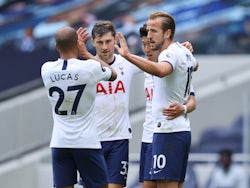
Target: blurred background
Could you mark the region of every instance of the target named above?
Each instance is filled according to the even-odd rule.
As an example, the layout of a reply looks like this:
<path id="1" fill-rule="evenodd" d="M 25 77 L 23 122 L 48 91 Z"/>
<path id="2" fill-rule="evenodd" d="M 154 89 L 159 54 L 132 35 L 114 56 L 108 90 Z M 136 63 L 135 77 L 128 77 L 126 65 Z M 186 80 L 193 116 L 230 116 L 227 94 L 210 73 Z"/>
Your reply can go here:
<path id="1" fill-rule="evenodd" d="M 119 31 L 123 33 L 127 39 L 131 52 L 143 56 L 138 33 L 139 29 L 146 21 L 148 16 L 152 11 L 161 10 L 168 12 L 173 15 L 176 21 L 176 41 L 190 41 L 194 49 L 194 54 L 200 65 L 199 71 L 194 74 L 194 85 L 196 93 L 197 109 L 190 115 L 192 131 L 192 144 L 187 175 L 186 188 L 206 188 L 213 169 L 218 161 L 218 152 L 222 149 L 232 149 L 234 163 L 242 165 L 249 181 L 250 177 L 250 117 L 250 0 L 244 0 L 150 0 L 146 1 L 134 0 L 25 0 L 0 0 L 0 131 L 0 186 L 12 188 L 17 187 L 33 188 L 52 187 L 52 174 L 49 145 L 52 127 L 52 120 L 49 103 L 43 87 L 40 72 L 41 65 L 48 60 L 55 60 L 59 57 L 54 47 L 54 33 L 61 27 L 67 25 L 77 28 L 81 26 L 86 27 L 91 31 L 93 24 L 96 20 L 111 20 Z M 140 143 L 145 110 L 145 104 L 143 86 L 144 74 L 135 76 L 132 86 L 130 100 L 130 111 L 133 133 L 133 138 L 130 142 L 130 166 L 128 178 L 128 188 L 140 187 L 138 179 Z M 93 54 L 96 53 L 88 40 L 88 47 Z"/>

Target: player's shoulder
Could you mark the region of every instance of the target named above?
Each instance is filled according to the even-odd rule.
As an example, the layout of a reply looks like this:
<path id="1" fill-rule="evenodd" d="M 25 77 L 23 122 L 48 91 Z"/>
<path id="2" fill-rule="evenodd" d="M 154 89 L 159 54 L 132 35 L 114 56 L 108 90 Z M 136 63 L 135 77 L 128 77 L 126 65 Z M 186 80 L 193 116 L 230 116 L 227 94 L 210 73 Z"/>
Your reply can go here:
<path id="1" fill-rule="evenodd" d="M 115 58 L 115 62 L 126 63 L 130 64 L 128 63 L 130 62 L 119 54 L 114 54 Z"/>
<path id="2" fill-rule="evenodd" d="M 90 69 L 95 70 L 93 71 L 97 71 L 102 70 L 102 66 L 103 67 L 99 61 L 93 59 L 90 59 L 86 60 L 86 63 L 90 65 L 89 68 Z"/>
<path id="3" fill-rule="evenodd" d="M 47 61 L 42 64 L 42 67 L 49 67 L 54 65 L 58 60 L 54 61 Z"/>
<path id="4" fill-rule="evenodd" d="M 42 64 L 41 69 L 42 72 L 47 71 L 53 69 L 53 67 L 55 67 L 58 63 L 59 59 L 55 61 L 48 61 Z"/>
<path id="5" fill-rule="evenodd" d="M 87 59 L 86 61 L 85 59 L 85 64 L 87 67 L 88 71 L 97 73 L 101 71 L 104 72 L 106 71 L 106 67 L 105 69 L 98 60 L 91 59 Z"/>
<path id="6" fill-rule="evenodd" d="M 119 64 L 119 69 L 123 68 L 121 69 L 125 68 L 124 72 L 126 70 L 130 72 L 131 73 L 129 75 L 133 76 L 133 75 L 138 73 L 142 73 L 143 71 L 135 65 L 120 55 L 115 54 L 116 59 L 115 63 L 116 61 L 116 65 Z"/>
<path id="7" fill-rule="evenodd" d="M 86 63 L 90 63 L 96 65 L 100 65 L 100 62 L 94 59 L 85 59 L 87 60 L 82 60 Z"/>
<path id="8" fill-rule="evenodd" d="M 178 42 L 175 42 L 176 46 L 175 44 L 175 49 L 177 49 L 177 52 L 180 53 L 180 54 L 184 52 L 185 54 L 189 54 L 189 55 L 193 56 L 191 51 L 187 48 L 183 46 L 180 42 L 176 41 Z M 178 50 L 179 48 L 179 52 Z"/>
<path id="9" fill-rule="evenodd" d="M 161 51 L 160 55 L 159 53 L 159 58 L 157 59 L 165 58 L 163 59 L 167 58 L 170 59 L 168 58 L 172 58 L 176 56 L 176 53 L 174 45 L 170 45 L 169 47 Z"/>

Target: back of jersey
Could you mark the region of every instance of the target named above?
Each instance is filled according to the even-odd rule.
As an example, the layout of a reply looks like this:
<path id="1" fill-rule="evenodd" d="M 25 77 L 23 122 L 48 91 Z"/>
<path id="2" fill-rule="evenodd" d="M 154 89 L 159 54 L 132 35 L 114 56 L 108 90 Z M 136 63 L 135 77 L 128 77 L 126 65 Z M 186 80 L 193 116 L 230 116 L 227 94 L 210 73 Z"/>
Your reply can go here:
<path id="1" fill-rule="evenodd" d="M 54 124 L 51 142 L 51 147 L 78 148 L 100 148 L 99 141 L 95 127 L 95 121 L 92 113 L 96 94 L 96 83 L 101 80 L 108 80 L 111 76 L 111 71 L 106 68 L 102 68 L 99 62 L 92 60 L 83 61 L 76 59 L 65 60 L 59 59 L 57 61 L 51 62 L 47 62 L 42 66 L 41 73 L 45 87 L 47 91 L 48 97 L 52 107 Z"/>

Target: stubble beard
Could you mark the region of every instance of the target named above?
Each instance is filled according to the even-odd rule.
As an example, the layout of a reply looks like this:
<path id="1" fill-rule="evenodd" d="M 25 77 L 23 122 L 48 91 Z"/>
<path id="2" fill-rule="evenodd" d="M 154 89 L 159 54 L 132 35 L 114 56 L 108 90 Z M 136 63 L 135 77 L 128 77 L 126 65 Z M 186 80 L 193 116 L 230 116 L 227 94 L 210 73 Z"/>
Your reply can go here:
<path id="1" fill-rule="evenodd" d="M 106 55 L 104 55 L 101 53 L 98 54 L 98 57 L 103 61 L 109 64 L 110 62 L 111 61 L 112 61 L 114 53 L 112 52 L 107 53 Z"/>
<path id="2" fill-rule="evenodd" d="M 151 49 L 151 50 L 156 51 L 161 50 L 164 43 L 163 39 L 160 43 L 153 43 L 153 46 L 152 44 L 150 45 Z"/>

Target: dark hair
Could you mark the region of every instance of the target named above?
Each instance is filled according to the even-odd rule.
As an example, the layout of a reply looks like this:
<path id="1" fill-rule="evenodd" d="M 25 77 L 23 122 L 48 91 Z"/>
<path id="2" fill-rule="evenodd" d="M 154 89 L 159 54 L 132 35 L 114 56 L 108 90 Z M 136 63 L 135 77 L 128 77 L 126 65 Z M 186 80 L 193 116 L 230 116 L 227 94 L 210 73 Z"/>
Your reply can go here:
<path id="1" fill-rule="evenodd" d="M 148 26 L 145 24 L 141 27 L 140 27 L 139 31 L 141 39 L 143 37 L 147 37 L 148 31 L 146 27 Z"/>
<path id="2" fill-rule="evenodd" d="M 220 155 L 225 155 L 229 157 L 230 159 L 232 155 L 232 151 L 229 149 L 222 149 L 221 151 L 220 149 L 220 153 L 219 151 Z"/>
<path id="3" fill-rule="evenodd" d="M 114 38 L 116 35 L 116 30 L 114 25 L 111 21 L 107 21 L 103 20 L 105 21 L 97 21 L 94 25 L 92 31 L 92 38 L 95 39 L 97 37 L 101 37 L 105 34 L 109 32 L 111 32 L 111 34 Z"/>
<path id="4" fill-rule="evenodd" d="M 168 30 L 169 29 L 171 30 L 171 34 L 170 39 L 172 39 L 173 40 L 175 32 L 175 21 L 171 15 L 165 12 L 161 11 L 156 11 L 158 12 L 154 12 L 150 14 L 149 19 L 155 19 L 159 17 L 160 18 L 162 18 L 161 27 L 163 31 L 164 32 Z"/>

